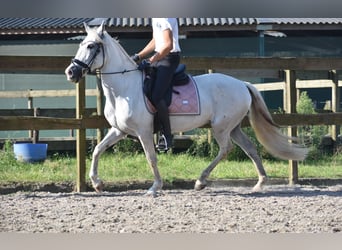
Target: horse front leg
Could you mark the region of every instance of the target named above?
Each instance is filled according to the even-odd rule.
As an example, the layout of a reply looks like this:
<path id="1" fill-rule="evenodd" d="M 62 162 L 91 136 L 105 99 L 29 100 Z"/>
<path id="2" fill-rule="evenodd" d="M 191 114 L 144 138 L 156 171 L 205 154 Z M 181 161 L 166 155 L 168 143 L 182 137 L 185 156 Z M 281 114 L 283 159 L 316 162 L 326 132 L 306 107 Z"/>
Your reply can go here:
<path id="1" fill-rule="evenodd" d="M 153 184 L 148 190 L 146 194 L 146 195 L 150 195 L 154 197 L 156 197 L 158 193 L 158 191 L 162 189 L 163 184 L 157 165 L 157 157 L 153 141 L 153 137 L 152 133 L 148 133 L 148 135 L 146 136 L 140 136 L 139 138 L 145 153 L 146 158 L 154 176 L 154 180 Z"/>
<path id="2" fill-rule="evenodd" d="M 112 127 L 103 139 L 95 148 L 92 155 L 92 161 L 90 170 L 89 175 L 89 177 L 92 183 L 93 188 L 98 192 L 102 192 L 104 185 L 102 181 L 98 177 L 98 164 L 99 158 L 104 151 L 117 142 L 125 136 L 126 135 L 119 130 L 113 127 Z"/>

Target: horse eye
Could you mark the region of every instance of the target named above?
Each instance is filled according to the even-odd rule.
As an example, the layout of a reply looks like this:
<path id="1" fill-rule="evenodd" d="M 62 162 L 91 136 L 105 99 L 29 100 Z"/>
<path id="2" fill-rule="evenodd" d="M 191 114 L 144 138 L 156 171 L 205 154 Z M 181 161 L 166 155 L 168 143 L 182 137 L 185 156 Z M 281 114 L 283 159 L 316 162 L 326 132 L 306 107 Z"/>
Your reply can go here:
<path id="1" fill-rule="evenodd" d="M 89 49 L 93 49 L 94 48 L 94 44 L 90 44 L 86 47 Z"/>

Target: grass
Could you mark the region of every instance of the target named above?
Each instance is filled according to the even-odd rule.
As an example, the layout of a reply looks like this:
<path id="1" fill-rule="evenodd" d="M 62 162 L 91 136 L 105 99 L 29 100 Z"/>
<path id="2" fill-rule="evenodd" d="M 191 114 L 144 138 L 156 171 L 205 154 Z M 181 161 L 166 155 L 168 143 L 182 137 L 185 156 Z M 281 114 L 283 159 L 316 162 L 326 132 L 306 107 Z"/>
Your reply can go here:
<path id="1" fill-rule="evenodd" d="M 69 156 L 63 156 L 56 154 L 48 157 L 45 162 L 32 164 L 16 161 L 9 145 L 6 145 L 4 150 L 0 150 L 0 183 L 17 182 L 74 182 L 76 179 L 76 158 Z M 100 158 L 99 165 L 99 176 L 105 181 L 113 182 L 136 181 L 152 180 L 153 176 L 145 158 L 144 154 L 114 153 L 107 152 Z M 159 154 L 158 159 L 159 169 L 164 181 L 169 182 L 176 180 L 195 180 L 210 162 L 210 158 L 195 157 L 185 154 Z M 325 156 L 318 160 L 299 162 L 299 178 L 342 178 L 342 154 L 337 154 L 333 156 Z M 215 169 L 210 176 L 211 179 L 233 179 L 256 178 L 257 174 L 251 161 L 231 161 L 223 160 Z M 274 178 L 287 178 L 289 173 L 287 161 L 277 161 L 263 160 L 264 166 L 269 177 Z M 88 174 L 91 161 L 90 157 L 87 160 L 87 174 Z"/>

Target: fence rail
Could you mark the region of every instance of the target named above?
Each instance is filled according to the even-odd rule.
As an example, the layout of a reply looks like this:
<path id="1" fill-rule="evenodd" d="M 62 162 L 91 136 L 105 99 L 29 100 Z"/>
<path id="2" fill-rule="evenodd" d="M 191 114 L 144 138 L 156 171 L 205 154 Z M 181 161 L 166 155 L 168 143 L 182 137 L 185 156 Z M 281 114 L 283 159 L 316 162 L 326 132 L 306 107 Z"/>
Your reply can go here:
<path id="1" fill-rule="evenodd" d="M 272 115 L 276 123 L 283 126 L 316 125 L 334 125 L 336 133 L 338 125 L 342 124 L 342 115 L 339 111 L 340 101 L 339 88 L 342 84 L 339 78 L 342 67 L 342 58 L 229 58 L 207 57 L 183 57 L 181 62 L 187 65 L 188 70 L 215 71 L 231 72 L 232 76 L 269 77 L 285 79 L 281 82 L 273 83 L 254 84 L 261 91 L 278 90 L 283 90 L 284 96 L 284 109 L 287 114 L 276 114 Z M 76 85 L 76 90 L 31 90 L 20 92 L 0 92 L 0 98 L 22 97 L 26 98 L 66 96 L 76 96 L 76 109 L 69 114 L 61 118 L 42 116 L 44 114 L 56 114 L 42 108 L 39 117 L 30 117 L 22 110 L 1 110 L 0 115 L 0 130 L 26 130 L 57 129 L 77 129 L 77 140 L 76 144 L 77 152 L 77 190 L 82 192 L 85 188 L 85 161 L 86 147 L 85 130 L 89 128 L 101 128 L 109 127 L 102 114 L 102 109 L 98 106 L 95 114 L 94 110 L 85 109 L 85 95 L 99 95 L 98 90 L 85 90 L 85 79 Z M 65 67 L 69 64 L 71 57 L 23 56 L 0 56 L 0 73 L 21 73 L 64 74 Z M 295 114 L 295 109 L 299 88 L 320 88 L 329 87 L 332 91 L 331 109 L 333 113 L 306 115 Z M 298 170 L 295 162 L 290 161 L 290 182 L 295 182 L 298 178 Z M 315 80 L 302 80 L 303 71 L 325 71 L 323 75 L 317 72 Z M 288 134 L 295 134 L 293 127 Z"/>
<path id="2" fill-rule="evenodd" d="M 187 69 L 194 70 L 221 69 L 226 70 L 248 70 L 252 71 L 265 70 L 265 71 L 276 70 L 275 72 L 283 70 L 297 70 L 301 71 L 314 70 L 326 71 L 335 70 L 342 70 L 342 58 L 290 58 L 276 58 L 272 57 L 252 58 L 239 58 L 217 57 L 182 57 L 181 62 L 187 65 Z M 35 73 L 56 74 L 64 74 L 65 67 L 71 62 L 71 57 L 65 56 L 54 57 L 48 56 L 0 56 L 0 73 L 26 73 L 31 74 Z"/>
<path id="3" fill-rule="evenodd" d="M 50 116 L 59 116 L 62 112 L 64 117 L 51 117 L 45 116 L 33 117 L 33 110 L 0 110 L 0 130 L 8 131 L 15 130 L 49 130 L 72 129 L 81 129 L 108 128 L 110 127 L 104 116 L 94 115 L 94 109 L 87 109 L 85 114 L 89 114 L 79 119 L 69 117 L 76 113 L 76 109 L 64 109 L 60 110 L 52 109 L 41 109 L 42 114 L 46 113 Z M 342 124 L 342 112 L 336 113 L 306 114 L 272 114 L 273 119 L 278 125 L 283 126 L 323 125 L 331 125 Z M 242 123 L 242 126 L 249 126 L 248 118 L 245 118 Z M 205 124 L 203 128 L 210 128 L 209 124 Z"/>
<path id="4" fill-rule="evenodd" d="M 0 94 L 0 98 L 29 98 L 48 97 L 69 97 L 76 96 L 76 94 L 75 90 L 69 89 L 71 90 L 35 90 L 29 89 L 31 90 L 17 91 L 1 91 Z M 95 89 L 87 89 L 86 92 L 86 96 L 96 96 L 97 94 L 97 90 Z"/>

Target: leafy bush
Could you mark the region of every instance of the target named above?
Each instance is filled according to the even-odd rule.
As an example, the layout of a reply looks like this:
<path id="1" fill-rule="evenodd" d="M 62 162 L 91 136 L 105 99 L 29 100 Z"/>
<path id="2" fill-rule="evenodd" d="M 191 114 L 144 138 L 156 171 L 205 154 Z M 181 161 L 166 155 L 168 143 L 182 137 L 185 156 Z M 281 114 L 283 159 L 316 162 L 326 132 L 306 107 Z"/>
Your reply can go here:
<path id="1" fill-rule="evenodd" d="M 316 113 L 314 107 L 313 103 L 311 99 L 308 95 L 306 91 L 302 91 L 304 92 L 301 92 L 300 97 L 296 105 L 296 109 L 297 113 L 302 114 L 314 114 Z"/>
<path id="2" fill-rule="evenodd" d="M 213 138 L 209 144 L 208 140 L 208 134 L 207 129 L 196 129 L 195 132 L 194 142 L 191 147 L 187 151 L 187 153 L 193 156 L 214 158 L 218 154 L 219 148 L 217 143 Z M 265 149 L 258 141 L 252 128 L 248 127 L 247 128 L 243 128 L 243 130 L 246 134 L 251 140 L 256 147 L 259 154 L 262 158 L 273 160 L 275 158 L 269 154 Z M 249 159 L 243 150 L 238 146 L 235 143 L 233 149 L 228 153 L 227 160 L 241 161 Z"/>
<path id="3" fill-rule="evenodd" d="M 13 149 L 13 145 L 11 141 L 10 140 L 6 140 L 3 146 L 3 148 L 4 149 L 0 150 L 0 165 L 6 166 L 16 164 L 16 161 Z"/>
<path id="4" fill-rule="evenodd" d="M 328 133 L 328 126 L 318 126 L 307 125 L 299 127 L 298 132 L 298 137 L 301 138 L 303 144 L 304 143 L 311 148 L 307 159 L 314 160 L 322 156 L 322 147 L 321 145 L 322 137 Z M 313 103 L 311 99 L 305 90 L 301 94 L 296 106 L 297 113 L 302 114 L 316 114 Z"/>
<path id="5" fill-rule="evenodd" d="M 130 138 L 125 138 L 114 145 L 113 148 L 114 152 L 131 153 L 135 154 L 136 153 L 142 153 L 143 151 L 143 149 L 141 145 L 139 140 Z"/>

